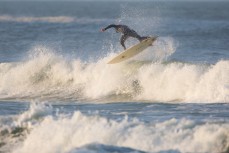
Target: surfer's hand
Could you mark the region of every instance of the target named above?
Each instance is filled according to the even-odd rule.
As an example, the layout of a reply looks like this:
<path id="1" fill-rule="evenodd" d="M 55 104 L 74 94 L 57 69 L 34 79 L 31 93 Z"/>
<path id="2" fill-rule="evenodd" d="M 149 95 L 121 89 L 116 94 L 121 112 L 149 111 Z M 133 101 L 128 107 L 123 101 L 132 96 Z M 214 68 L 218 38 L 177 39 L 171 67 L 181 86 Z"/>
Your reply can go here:
<path id="1" fill-rule="evenodd" d="M 99 31 L 104 32 L 106 30 L 103 28 Z"/>

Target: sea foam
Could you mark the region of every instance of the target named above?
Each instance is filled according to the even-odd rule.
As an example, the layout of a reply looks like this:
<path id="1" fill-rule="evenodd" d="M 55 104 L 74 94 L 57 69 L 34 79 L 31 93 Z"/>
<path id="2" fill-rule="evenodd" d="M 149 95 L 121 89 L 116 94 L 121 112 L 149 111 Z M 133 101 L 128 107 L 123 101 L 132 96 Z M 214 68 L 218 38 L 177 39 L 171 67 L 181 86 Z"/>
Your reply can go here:
<path id="1" fill-rule="evenodd" d="M 51 116 L 47 116 L 29 132 L 22 144 L 15 148 L 14 147 L 14 152 L 20 153 L 35 152 L 33 153 L 42 152 L 48 153 L 61 152 L 79 152 L 76 150 L 86 150 L 95 144 L 101 144 L 109 146 L 124 147 L 132 148 L 134 150 L 140 150 L 150 152 L 161 152 L 159 151 L 169 152 L 173 151 L 180 152 L 206 152 L 210 153 L 227 151 L 226 150 L 229 146 L 229 137 L 228 132 L 229 126 L 227 123 L 221 124 L 208 123 L 198 124 L 191 120 L 185 119 L 177 120 L 179 119 L 171 119 L 161 122 L 152 123 L 148 124 L 137 120 L 138 119 L 129 119 L 127 117 L 120 121 L 110 120 L 97 115 L 89 116 L 77 111 L 70 116 L 59 116 L 55 118 Z"/>

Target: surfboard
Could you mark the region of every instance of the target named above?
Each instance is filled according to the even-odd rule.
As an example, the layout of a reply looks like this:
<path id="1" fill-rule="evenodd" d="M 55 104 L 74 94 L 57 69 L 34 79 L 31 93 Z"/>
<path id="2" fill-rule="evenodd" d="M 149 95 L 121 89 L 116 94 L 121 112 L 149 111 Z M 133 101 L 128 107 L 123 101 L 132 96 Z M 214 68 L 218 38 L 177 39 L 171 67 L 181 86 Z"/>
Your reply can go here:
<path id="1" fill-rule="evenodd" d="M 128 59 L 138 54 L 143 51 L 147 48 L 153 44 L 153 42 L 158 38 L 156 37 L 150 37 L 133 46 L 127 49 L 118 55 L 108 62 L 108 64 L 112 64 L 119 63 Z"/>

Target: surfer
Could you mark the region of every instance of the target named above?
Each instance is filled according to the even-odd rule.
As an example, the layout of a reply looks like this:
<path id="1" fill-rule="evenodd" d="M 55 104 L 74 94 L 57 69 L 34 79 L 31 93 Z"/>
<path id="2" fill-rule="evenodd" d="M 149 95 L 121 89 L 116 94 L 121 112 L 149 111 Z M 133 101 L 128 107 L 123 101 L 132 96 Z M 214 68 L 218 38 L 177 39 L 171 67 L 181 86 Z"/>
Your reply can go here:
<path id="1" fill-rule="evenodd" d="M 108 25 L 107 27 L 101 29 L 101 32 L 103 32 L 110 28 L 115 28 L 116 32 L 118 33 L 122 33 L 122 35 L 120 41 L 120 42 L 124 49 L 126 49 L 126 47 L 124 43 L 129 37 L 137 38 L 140 42 L 145 39 L 150 37 L 141 37 L 141 36 L 137 34 L 137 32 L 131 29 L 127 26 L 126 25 L 122 25 L 110 24 L 112 25 Z"/>

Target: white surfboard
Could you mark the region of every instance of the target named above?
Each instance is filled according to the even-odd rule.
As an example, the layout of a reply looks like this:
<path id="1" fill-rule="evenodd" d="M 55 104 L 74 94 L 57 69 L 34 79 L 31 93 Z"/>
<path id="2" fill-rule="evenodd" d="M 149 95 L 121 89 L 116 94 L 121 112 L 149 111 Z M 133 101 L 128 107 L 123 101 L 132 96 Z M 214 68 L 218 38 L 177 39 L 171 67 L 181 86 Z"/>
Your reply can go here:
<path id="1" fill-rule="evenodd" d="M 109 60 L 108 64 L 113 64 L 121 62 L 126 60 L 138 54 L 144 50 L 148 47 L 152 45 L 152 44 L 156 39 L 158 37 L 150 37 L 133 46 L 127 49 L 118 55 L 110 61 Z"/>

